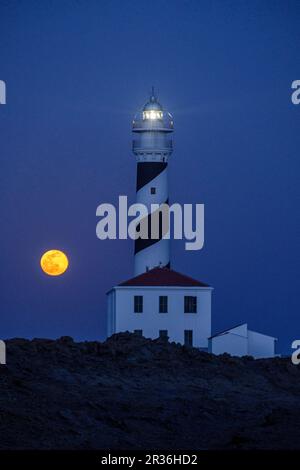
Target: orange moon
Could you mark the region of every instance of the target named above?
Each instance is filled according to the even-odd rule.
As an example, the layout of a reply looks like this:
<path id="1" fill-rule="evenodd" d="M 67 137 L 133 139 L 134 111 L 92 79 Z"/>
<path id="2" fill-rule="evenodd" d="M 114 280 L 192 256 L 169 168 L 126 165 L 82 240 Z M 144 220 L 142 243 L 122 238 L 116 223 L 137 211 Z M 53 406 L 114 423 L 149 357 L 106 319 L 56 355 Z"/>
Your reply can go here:
<path id="1" fill-rule="evenodd" d="M 41 258 L 40 263 L 42 270 L 47 274 L 51 276 L 58 276 L 63 274 L 67 270 L 69 263 L 68 259 L 65 253 L 59 250 L 52 249 L 44 253 Z"/>

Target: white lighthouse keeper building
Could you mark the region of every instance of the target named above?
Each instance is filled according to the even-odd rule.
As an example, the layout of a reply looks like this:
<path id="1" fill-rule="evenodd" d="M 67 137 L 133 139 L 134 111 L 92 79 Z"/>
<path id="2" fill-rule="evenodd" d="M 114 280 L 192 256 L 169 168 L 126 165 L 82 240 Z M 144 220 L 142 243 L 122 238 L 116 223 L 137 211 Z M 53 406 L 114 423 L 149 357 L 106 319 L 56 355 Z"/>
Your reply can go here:
<path id="1" fill-rule="evenodd" d="M 108 319 L 107 332 L 109 336 L 116 332 L 127 331 L 134 332 L 149 338 L 168 337 L 170 341 L 174 341 L 190 347 L 208 349 L 208 339 L 211 334 L 211 298 L 212 288 L 205 284 L 168 268 L 162 267 L 157 267 L 122 283 L 108 291 Z"/>

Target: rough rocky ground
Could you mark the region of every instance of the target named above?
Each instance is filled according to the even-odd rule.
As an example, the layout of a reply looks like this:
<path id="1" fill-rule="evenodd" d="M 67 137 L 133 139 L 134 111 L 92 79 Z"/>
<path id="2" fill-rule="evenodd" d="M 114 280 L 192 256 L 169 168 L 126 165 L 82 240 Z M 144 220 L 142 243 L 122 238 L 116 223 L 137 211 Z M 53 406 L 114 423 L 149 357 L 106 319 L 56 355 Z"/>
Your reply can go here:
<path id="1" fill-rule="evenodd" d="M 218 357 L 161 340 L 152 341 L 129 333 L 115 335 L 103 343 L 97 342 L 74 343 L 68 336 L 57 340 L 41 339 L 28 340 L 14 339 L 7 341 L 7 366 L 0 366 L 0 449 L 6 449 L 175 449 L 300 449 L 300 367 L 293 366 L 289 358 L 279 358 L 255 361 L 251 358 L 235 358 L 225 355 Z"/>

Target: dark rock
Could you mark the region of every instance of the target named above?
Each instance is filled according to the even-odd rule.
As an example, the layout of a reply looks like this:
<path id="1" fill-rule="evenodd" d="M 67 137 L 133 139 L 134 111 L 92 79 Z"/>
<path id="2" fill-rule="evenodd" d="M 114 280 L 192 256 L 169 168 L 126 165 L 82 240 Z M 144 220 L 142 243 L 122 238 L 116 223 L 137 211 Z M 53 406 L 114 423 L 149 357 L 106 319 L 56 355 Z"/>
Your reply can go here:
<path id="1" fill-rule="evenodd" d="M 300 387 L 300 367 L 293 366 L 289 358 L 280 358 L 256 360 L 250 357 L 239 358 L 226 355 L 216 356 L 161 339 L 152 340 L 126 332 L 113 336 L 103 343 L 94 341 L 77 343 L 70 337 L 62 337 L 57 340 L 35 339 L 31 341 L 18 338 L 7 341 L 7 366 L 0 366 L 0 449 L 83 449 L 88 448 L 135 449 L 300 449 L 300 409 L 299 405 Z"/>
<path id="2" fill-rule="evenodd" d="M 72 337 L 68 336 L 64 336 L 60 337 L 57 341 L 59 343 L 65 344 L 68 345 L 72 344 L 74 341 Z"/>

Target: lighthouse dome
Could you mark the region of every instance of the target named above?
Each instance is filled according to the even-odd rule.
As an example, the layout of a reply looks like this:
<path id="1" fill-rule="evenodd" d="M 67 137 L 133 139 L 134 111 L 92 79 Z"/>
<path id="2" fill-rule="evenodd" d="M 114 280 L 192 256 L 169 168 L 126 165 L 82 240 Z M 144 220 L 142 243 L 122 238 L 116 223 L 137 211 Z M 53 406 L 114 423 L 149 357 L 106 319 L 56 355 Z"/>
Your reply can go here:
<path id="1" fill-rule="evenodd" d="M 173 132 L 173 118 L 170 113 L 164 110 L 162 106 L 158 101 L 153 89 L 149 99 L 140 112 L 135 115 L 133 122 L 133 131 L 136 132 L 148 130 L 156 130 L 168 132 Z"/>
<path id="2" fill-rule="evenodd" d="M 146 103 L 143 109 L 143 111 L 149 111 L 153 110 L 158 111 L 162 111 L 163 109 L 161 105 L 156 99 L 154 96 L 151 96 L 150 100 Z"/>

